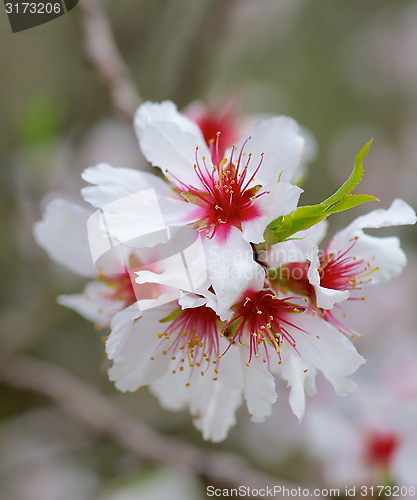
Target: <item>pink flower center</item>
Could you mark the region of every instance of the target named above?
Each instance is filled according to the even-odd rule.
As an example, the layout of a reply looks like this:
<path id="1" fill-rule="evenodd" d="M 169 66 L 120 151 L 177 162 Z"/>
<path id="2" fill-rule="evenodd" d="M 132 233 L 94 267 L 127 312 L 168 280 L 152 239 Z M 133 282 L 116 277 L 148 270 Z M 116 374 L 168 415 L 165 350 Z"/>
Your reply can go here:
<path id="1" fill-rule="evenodd" d="M 310 264 L 306 262 L 289 262 L 276 269 L 268 269 L 268 278 L 273 282 L 277 282 L 282 287 L 295 293 L 307 296 L 314 296 L 314 287 L 309 283 L 308 272 Z"/>
<path id="2" fill-rule="evenodd" d="M 113 306 L 115 301 L 120 302 L 120 304 L 109 317 L 110 320 L 116 313 L 142 299 L 157 299 L 163 292 L 163 286 L 156 283 L 149 283 L 139 284 L 134 280 L 138 277 L 135 273 L 135 269 L 141 269 L 142 265 L 139 259 L 131 253 L 126 264 L 124 273 L 114 274 L 100 274 L 99 281 L 105 284 L 108 289 L 103 297 L 111 302 Z M 146 267 L 150 270 L 154 270 L 154 265 L 150 264 Z"/>
<path id="3" fill-rule="evenodd" d="M 288 326 L 293 327 L 301 331 L 306 332 L 294 324 L 291 317 L 295 313 L 300 313 L 306 310 L 306 306 L 299 306 L 290 302 L 291 298 L 279 299 L 272 290 L 263 290 L 259 292 L 246 292 L 244 300 L 234 306 L 235 315 L 222 331 L 222 335 L 230 339 L 230 346 L 237 340 L 243 346 L 248 340 L 250 352 L 247 364 L 248 367 L 253 357 L 258 358 L 260 354 L 264 354 L 263 360 L 270 369 L 267 344 L 274 348 L 281 364 L 280 346 L 285 340 L 297 351 L 295 340 L 288 330 Z M 229 346 L 222 356 L 228 351 Z"/>
<path id="4" fill-rule="evenodd" d="M 392 456 L 399 443 L 398 437 L 395 434 L 386 432 L 377 431 L 373 432 L 368 441 L 367 452 L 367 458 L 370 462 L 375 464 L 384 466 L 388 466 Z"/>
<path id="5" fill-rule="evenodd" d="M 373 280 L 369 276 L 379 268 L 377 267 L 372 267 L 370 260 L 374 260 L 374 257 L 368 261 L 364 259 L 358 260 L 355 256 L 347 255 L 357 242 L 358 237 L 355 237 L 347 250 L 343 251 L 338 251 L 336 255 L 327 249 L 320 261 L 320 266 L 319 270 L 320 276 L 320 283 L 322 287 L 338 290 L 345 290 L 360 289 L 363 284 L 368 283 Z"/>
<path id="6" fill-rule="evenodd" d="M 106 297 L 110 300 L 115 301 L 122 301 L 124 305 L 123 308 L 128 306 L 132 304 L 137 301 L 134 288 L 132 284 L 128 270 L 126 270 L 124 274 L 110 275 L 101 275 L 99 280 L 103 282 L 110 288 L 109 292 Z"/>
<path id="7" fill-rule="evenodd" d="M 196 175 L 203 188 L 198 188 L 191 184 L 186 184 L 171 174 L 178 183 L 181 193 L 186 200 L 197 205 L 200 209 L 198 214 L 200 218 L 194 225 L 200 231 L 205 231 L 210 239 L 217 233 L 222 237 L 227 237 L 231 225 L 241 229 L 241 222 L 259 217 L 261 211 L 252 202 L 257 198 L 270 192 L 267 191 L 257 194 L 261 187 L 260 185 L 249 187 L 261 167 L 263 159 L 263 152 L 257 167 L 251 176 L 247 174 L 252 155 L 248 153 L 246 163 L 243 159 L 243 150 L 249 139 L 244 143 L 237 159 L 234 159 L 235 146 L 233 146 L 230 159 L 224 158 L 220 161 L 218 139 L 220 134 L 218 131 L 216 144 L 212 146 L 212 159 L 215 165 L 211 167 L 207 163 L 207 159 L 204 155 L 200 161 L 198 157 L 198 146 L 196 150 L 194 169 Z"/>
<path id="8" fill-rule="evenodd" d="M 162 351 L 165 356 L 171 353 L 171 360 L 178 360 L 177 366 L 173 373 L 184 370 L 184 364 L 187 362 L 190 367 L 190 379 L 194 369 L 200 369 L 202 377 L 209 368 L 211 363 L 215 366 L 218 362 L 220 357 L 219 352 L 219 333 L 217 325 L 220 320 L 212 308 L 203 306 L 177 311 L 178 315 L 163 333 L 158 334 L 159 338 L 163 339 L 158 347 L 159 349 L 166 341 L 171 340 L 170 345 L 167 349 Z M 217 380 L 217 375 L 218 371 L 214 367 L 214 380 Z M 189 381 L 186 385 L 190 385 Z"/>

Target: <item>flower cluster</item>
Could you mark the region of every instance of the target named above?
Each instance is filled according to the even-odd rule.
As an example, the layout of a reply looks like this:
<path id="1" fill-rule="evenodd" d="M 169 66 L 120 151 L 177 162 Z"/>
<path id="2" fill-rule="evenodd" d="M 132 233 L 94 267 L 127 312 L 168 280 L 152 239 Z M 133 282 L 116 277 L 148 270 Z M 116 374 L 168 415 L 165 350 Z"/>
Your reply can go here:
<path id="1" fill-rule="evenodd" d="M 81 295 L 59 297 L 59 302 L 80 312 L 100 327 L 111 326 L 105 349 L 113 363 L 108 375 L 121 391 L 135 391 L 146 384 L 164 407 L 175 411 L 188 407 L 205 440 L 221 441 L 235 422 L 235 412 L 244 398 L 253 421 L 264 421 L 277 397 L 274 376 L 281 376 L 291 388 L 289 405 L 300 420 L 305 411 L 305 394 L 315 394 L 315 374 L 321 370 L 340 397 L 355 389 L 355 383 L 348 378 L 365 361 L 348 338 L 353 332 L 333 312 L 346 300 L 363 300 L 362 288 L 398 277 L 407 262 L 397 237 L 379 238 L 365 234 L 362 229 L 416 223 L 416 213 L 404 202 L 396 199 L 388 210 L 379 209 L 362 216 L 334 236 L 324 253 L 317 247 L 325 235 L 328 216 L 374 198 L 350 193 L 361 177 L 362 160 L 367 150 L 359 154 L 351 177 L 334 195 L 320 205 L 297 208 L 302 189 L 293 183 L 303 157 L 303 138 L 295 121 L 285 116 L 269 118 L 255 125 L 250 132 L 234 144 L 226 141 L 236 134 L 228 118 L 220 131 L 209 137 L 214 117 L 204 131 L 197 125 L 207 123 L 199 117 L 195 122 L 178 112 L 173 102 L 158 103 L 145 102 L 137 111 L 134 124 L 141 150 L 152 166 L 159 167 L 165 178 L 144 172 L 102 164 L 86 169 L 82 178 L 92 185 L 81 190 L 84 198 L 93 208 L 86 208 L 68 200 L 56 199 L 47 206 L 43 219 L 35 225 L 35 237 L 54 259 L 81 275 L 94 278 Z"/>

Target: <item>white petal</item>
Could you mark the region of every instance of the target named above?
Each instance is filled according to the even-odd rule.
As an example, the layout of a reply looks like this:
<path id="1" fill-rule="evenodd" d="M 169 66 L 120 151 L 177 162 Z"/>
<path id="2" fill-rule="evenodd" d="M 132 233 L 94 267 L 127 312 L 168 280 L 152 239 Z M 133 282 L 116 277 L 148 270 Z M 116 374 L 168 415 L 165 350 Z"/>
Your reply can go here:
<path id="1" fill-rule="evenodd" d="M 204 155 L 209 163 L 211 157 L 205 141 L 198 125 L 177 111 L 176 105 L 168 100 L 161 103 L 152 103 L 148 101 L 140 106 L 135 116 L 134 125 L 141 149 L 150 163 L 161 168 L 168 179 L 174 184 L 178 184 L 178 180 L 188 185 L 192 184 L 197 187 L 203 187 L 194 172 L 193 166 L 196 162 L 196 147 L 198 147 L 198 157 L 201 162 Z M 168 169 L 169 173 L 164 171 Z"/>
<path id="2" fill-rule="evenodd" d="M 135 281 L 140 284 L 149 283 L 158 283 L 164 285 L 186 290 L 190 290 L 190 285 L 184 264 L 183 263 L 181 255 L 177 254 L 158 262 L 158 265 L 163 268 L 157 273 L 148 270 L 134 271 L 138 276 Z"/>
<path id="3" fill-rule="evenodd" d="M 154 298 L 150 299 L 144 299 L 138 300 L 137 304 L 138 304 L 140 311 L 144 311 L 162 306 L 171 303 L 169 302 L 177 301 L 180 295 L 180 291 L 175 288 L 168 288 L 165 292 L 155 299 Z"/>
<path id="4" fill-rule="evenodd" d="M 114 358 L 123 346 L 128 334 L 136 319 L 140 317 L 141 313 L 136 302 L 118 313 L 114 316 L 111 322 L 111 332 L 106 342 L 106 352 L 110 360 Z"/>
<path id="5" fill-rule="evenodd" d="M 406 203 L 402 200 L 396 198 L 389 209 L 379 209 L 372 211 L 365 215 L 361 216 L 356 219 L 344 229 L 338 232 L 332 239 L 328 247 L 328 251 L 336 251 L 340 249 L 346 250 L 355 236 L 363 236 L 362 228 L 376 228 L 412 224 L 416 223 L 416 215 L 413 209 Z"/>
<path id="6" fill-rule="evenodd" d="M 253 357 L 248 367 L 249 349 L 241 347 L 240 349 L 244 386 L 244 397 L 247 403 L 249 413 L 253 416 L 252 421 L 263 422 L 267 416 L 270 416 L 272 412 L 272 404 L 276 401 L 277 397 L 275 390 L 275 381 L 273 376 L 268 369 L 267 363 L 264 363 L 261 357 L 257 358 Z M 227 362 L 227 353 L 225 357 L 225 362 Z"/>
<path id="7" fill-rule="evenodd" d="M 34 226 L 34 237 L 38 244 L 47 251 L 48 255 L 54 260 L 68 268 L 77 274 L 84 276 L 96 276 L 98 272 L 95 268 L 93 263 L 88 240 L 87 227 L 87 221 L 92 213 L 91 210 L 69 200 L 57 198 L 48 203 L 44 210 L 43 219 L 37 222 Z"/>
<path id="8" fill-rule="evenodd" d="M 199 235 L 196 240 L 190 245 L 173 255 L 154 264 L 154 269 L 150 271 L 146 269 L 134 272 L 137 274 L 136 282 L 142 284 L 148 282 L 157 283 L 171 287 L 175 287 L 187 291 L 191 291 L 205 295 L 210 284 L 207 278 L 208 274 L 203 244 Z"/>
<path id="9" fill-rule="evenodd" d="M 154 189 L 150 189 L 124 197 L 105 206 L 103 217 L 110 234 L 122 242 L 127 242 L 136 247 L 148 247 L 167 242 L 169 237 L 168 226 L 183 226 L 196 220 L 200 217 L 198 207 L 190 203 L 158 195 Z"/>
<path id="10" fill-rule="evenodd" d="M 307 369 L 312 365 L 322 372 L 327 379 L 332 383 L 338 396 L 342 397 L 356 388 L 356 384 L 347 377 L 355 372 L 359 366 L 365 363 L 365 359 L 359 355 L 352 343 L 340 332 L 328 323 L 318 317 L 303 313 L 292 315 L 285 315 L 286 320 L 309 333 L 305 333 L 290 325 L 284 325 L 294 338 L 296 342 L 296 347 Z"/>
<path id="11" fill-rule="evenodd" d="M 158 337 L 158 333 L 163 333 L 166 327 L 166 323 L 160 323 L 160 319 L 167 315 L 167 311 L 160 308 L 144 312 L 140 318 L 136 320 L 132 327 L 125 334 L 125 338 L 121 347 L 118 351 L 113 360 L 113 365 L 108 372 L 110 380 L 115 382 L 116 387 L 123 392 L 128 391 L 136 391 L 139 387 L 147 385 L 162 376 L 168 368 L 169 362 L 169 356 L 163 355 L 162 350 L 167 348 L 164 341 L 164 347 L 160 346 L 162 340 Z"/>
<path id="12" fill-rule="evenodd" d="M 313 396 L 317 393 L 316 380 L 317 370 L 314 366 L 310 366 L 309 370 L 308 371 L 304 380 L 304 387 L 305 391 L 308 396 Z"/>
<path id="13" fill-rule="evenodd" d="M 338 234 L 346 232 L 352 234 L 359 230 L 366 228 L 376 228 L 403 225 L 415 224 L 416 220 L 416 212 L 407 203 L 400 199 L 395 199 L 388 210 L 383 209 L 379 209 L 372 211 L 365 215 L 361 216 L 356 219 L 348 226 Z"/>
<path id="14" fill-rule="evenodd" d="M 218 380 L 213 380 L 214 373 L 212 368 L 202 376 L 199 370 L 194 369 L 191 375 L 189 366 L 185 366 L 184 372 L 178 371 L 176 363 L 171 362 L 170 368 L 177 370 L 174 375 L 171 369 L 160 379 L 151 384 L 150 389 L 158 398 L 161 405 L 166 408 L 174 411 L 182 409 L 188 404 L 195 426 L 204 433 L 202 438 L 216 442 L 224 440 L 231 426 L 236 424 L 235 412 L 242 402 L 243 382 L 238 348 L 233 346 L 229 350 L 224 360 L 218 366 L 218 372 L 215 376 Z M 227 348 L 227 341 L 221 341 L 221 350 Z M 190 387 L 185 386 L 190 381 Z"/>
<path id="15" fill-rule="evenodd" d="M 252 157 L 248 171 L 250 175 L 255 171 L 261 158 L 261 154 L 264 153 L 262 165 L 256 177 L 256 183 L 267 184 L 277 182 L 280 173 L 283 172 L 281 176 L 282 181 L 291 181 L 301 158 L 304 143 L 303 139 L 299 133 L 299 128 L 296 122 L 291 118 L 284 116 L 280 116 L 271 118 L 260 123 L 253 128 L 237 145 L 237 152 L 240 152 L 242 146 L 247 137 L 252 136 L 243 150 L 247 154 L 252 153 Z"/>
<path id="16" fill-rule="evenodd" d="M 190 395 L 190 387 L 185 387 L 189 376 L 188 371 L 177 371 L 177 362 L 171 361 L 169 368 L 162 376 L 150 384 L 149 388 L 150 392 L 156 396 L 159 402 L 162 407 L 171 411 L 180 411 L 187 407 Z M 171 372 L 176 369 L 175 375 Z"/>
<path id="17" fill-rule="evenodd" d="M 317 306 L 324 309 L 331 309 L 337 303 L 339 303 L 349 298 L 350 294 L 349 290 L 338 290 L 325 288 L 320 285 L 320 276 L 318 271 L 320 264 L 318 253 L 318 248 L 314 247 L 308 251 L 306 257 L 311 263 L 309 267 L 308 274 L 309 281 L 313 286 L 315 291 Z"/>
<path id="18" fill-rule="evenodd" d="M 245 241 L 240 230 L 235 227 L 231 227 L 228 235 L 226 241 L 219 241 L 216 237 L 211 240 L 206 239 L 204 243 L 207 262 L 207 269 L 215 292 L 218 299 L 219 307 L 218 313 L 223 320 L 223 314 L 228 313 L 230 306 L 237 302 L 244 292 L 250 287 L 252 291 L 259 291 L 263 286 L 265 275 L 263 268 L 253 260 L 253 253 L 252 248 L 249 243 Z"/>
<path id="19" fill-rule="evenodd" d="M 215 442 L 223 441 L 227 436 L 230 427 L 236 424 L 235 412 L 242 402 L 242 377 L 238 349 L 230 348 L 227 354 L 227 358 L 218 367 L 218 373 L 215 381 L 208 373 L 203 377 L 199 374 L 192 379 L 191 386 L 190 411 L 194 418 L 193 420 L 196 427 L 203 432 L 203 438 Z"/>
<path id="20" fill-rule="evenodd" d="M 242 404 L 242 399 L 241 390 L 234 388 L 229 383 L 223 383 L 219 377 L 217 381 L 209 380 L 209 384 L 213 387 L 203 416 L 199 417 L 193 419 L 194 425 L 203 432 L 203 439 L 215 442 L 223 441 L 227 436 L 230 428 L 236 424 L 236 419 L 235 415 L 236 411 Z"/>
<path id="21" fill-rule="evenodd" d="M 208 290 L 206 290 L 203 296 L 192 293 L 182 293 L 178 301 L 178 302 L 182 309 L 192 308 L 196 307 L 200 307 L 202 305 L 206 305 L 216 311 L 218 307 L 218 303 L 216 295 Z"/>
<path id="22" fill-rule="evenodd" d="M 179 126 L 182 131 L 191 133 L 198 138 L 202 138 L 201 130 L 196 123 L 191 120 L 177 110 L 177 106 L 171 101 L 164 101 L 160 103 L 155 103 L 148 101 L 141 105 L 135 113 L 134 127 L 139 140 L 144 129 L 149 123 L 165 121 L 173 123 Z"/>
<path id="23" fill-rule="evenodd" d="M 254 243 L 259 243 L 264 241 L 263 234 L 266 227 L 273 220 L 283 215 L 287 215 L 293 212 L 297 207 L 298 202 L 302 189 L 287 182 L 274 182 L 276 183 L 266 185 L 262 187 L 258 194 L 266 193 L 253 201 L 253 205 L 258 211 L 260 215 L 258 217 L 242 222 L 243 237 L 248 241 Z"/>
<path id="24" fill-rule="evenodd" d="M 357 260 L 363 260 L 370 264 L 371 273 L 362 277 L 357 277 L 357 284 L 362 286 L 386 282 L 400 275 L 407 264 L 407 259 L 405 254 L 400 247 L 400 240 L 396 237 L 390 237 L 380 238 L 367 235 L 362 233 L 356 241 L 354 246 L 347 256 L 354 255 Z"/>
<path id="25" fill-rule="evenodd" d="M 155 175 L 137 170 L 122 168 L 115 168 L 106 163 L 102 163 L 95 166 L 87 168 L 82 174 L 82 178 L 94 186 L 83 188 L 81 192 L 85 200 L 96 207 L 101 208 L 115 201 L 136 193 L 154 188 L 157 193 L 165 196 L 176 197 L 176 196 L 170 185 Z"/>
<path id="26" fill-rule="evenodd" d="M 300 422 L 305 415 L 305 388 L 304 386 L 306 378 L 305 366 L 302 360 L 298 354 L 290 348 L 282 349 L 283 364 L 282 362 L 282 376 L 288 383 L 288 385 L 291 389 L 289 399 L 290 406 L 293 412 L 298 418 Z"/>
<path id="27" fill-rule="evenodd" d="M 193 185 L 197 187 L 202 187 L 194 170 L 194 166 L 197 162 L 196 157 L 196 150 L 198 153 L 198 163 L 202 162 L 202 156 L 206 157 L 209 169 L 211 168 L 211 156 L 206 144 L 202 136 L 199 137 L 183 130 L 175 123 L 164 121 L 151 121 L 143 129 L 139 138 L 139 143 L 142 151 L 148 161 L 153 165 L 161 168 L 165 176 L 174 184 L 178 184 L 177 179 L 187 185 Z"/>
<path id="28" fill-rule="evenodd" d="M 326 310 L 332 309 L 335 304 L 338 304 L 349 298 L 350 294 L 349 290 L 338 290 L 330 289 L 319 286 L 315 288 L 317 303 L 318 308 L 328 309 Z"/>
<path id="29" fill-rule="evenodd" d="M 328 227 L 328 223 L 327 219 L 326 219 L 314 225 L 308 229 L 303 231 L 299 231 L 299 232 L 293 235 L 293 238 L 302 239 L 308 238 L 313 241 L 318 246 L 326 235 Z"/>
<path id="30" fill-rule="evenodd" d="M 87 319 L 97 324 L 102 327 L 108 326 L 113 316 L 126 306 L 126 301 L 111 298 L 114 293 L 114 288 L 104 283 L 98 282 L 91 282 L 86 285 L 83 294 L 62 295 L 57 298 L 57 302 L 61 305 L 65 306 L 74 310 Z"/>

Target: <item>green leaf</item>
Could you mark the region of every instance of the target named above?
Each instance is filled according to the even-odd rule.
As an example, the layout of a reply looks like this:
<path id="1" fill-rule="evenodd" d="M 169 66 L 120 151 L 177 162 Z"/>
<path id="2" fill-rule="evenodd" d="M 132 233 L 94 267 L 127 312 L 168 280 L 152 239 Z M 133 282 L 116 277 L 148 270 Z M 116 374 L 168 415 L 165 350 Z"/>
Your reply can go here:
<path id="1" fill-rule="evenodd" d="M 347 180 L 332 196 L 322 202 L 322 204 L 331 205 L 338 202 L 353 190 L 359 183 L 363 175 L 363 165 L 362 163 L 369 149 L 373 139 L 371 139 L 362 149 L 357 155 L 355 160 L 355 164 L 353 170 L 351 174 Z"/>
<path id="2" fill-rule="evenodd" d="M 335 205 L 326 210 L 326 214 L 335 213 L 341 212 L 357 206 L 368 201 L 380 201 L 379 199 L 373 196 L 369 195 L 360 194 L 356 195 L 352 194 L 347 194 L 342 200 Z"/>
<path id="3" fill-rule="evenodd" d="M 318 223 L 325 219 L 328 216 L 323 214 L 321 215 L 317 215 L 309 217 L 300 218 L 293 221 L 292 227 L 290 233 L 286 236 L 286 240 L 292 235 L 301 231 L 308 229 Z M 284 240 L 279 240 L 282 241 Z"/>
<path id="4" fill-rule="evenodd" d="M 292 215 L 286 215 L 288 216 L 281 217 L 271 222 L 267 227 L 264 232 L 264 236 L 265 242 L 261 244 L 256 246 L 257 249 L 262 250 L 268 248 L 274 244 L 279 241 L 283 241 L 290 234 L 292 223 Z"/>
<path id="5" fill-rule="evenodd" d="M 341 212 L 357 206 L 368 201 L 379 200 L 371 195 L 354 195 L 350 193 L 359 183 L 363 174 L 363 167 L 362 163 L 367 153 L 372 142 L 371 139 L 356 156 L 354 167 L 352 172 L 344 184 L 331 196 L 319 204 L 299 207 L 290 215 L 276 219 L 269 224 L 264 233 L 265 242 L 255 246 L 257 251 L 264 250 L 277 243 L 286 240 L 294 234 L 307 229 L 320 222 L 333 213 Z"/>

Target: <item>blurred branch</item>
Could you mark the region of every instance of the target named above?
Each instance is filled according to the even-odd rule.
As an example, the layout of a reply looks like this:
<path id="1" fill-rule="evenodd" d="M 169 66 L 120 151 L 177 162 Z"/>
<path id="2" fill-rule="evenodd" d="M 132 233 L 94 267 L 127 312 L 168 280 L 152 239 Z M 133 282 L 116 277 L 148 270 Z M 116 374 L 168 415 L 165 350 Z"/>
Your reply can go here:
<path id="1" fill-rule="evenodd" d="M 142 100 L 129 76 L 129 71 L 127 65 L 123 60 L 115 44 L 110 23 L 103 7 L 101 0 L 80 0 L 79 7 L 81 8 L 85 39 L 85 48 L 90 60 L 102 81 L 109 91 L 113 107 L 119 114 L 130 121 L 132 121 L 135 112 Z"/>
<path id="2" fill-rule="evenodd" d="M 174 102 L 179 103 L 181 108 L 200 95 L 208 91 L 213 85 L 215 78 L 213 78 L 215 64 L 223 47 L 225 35 L 228 31 L 230 23 L 233 17 L 234 9 L 237 0 L 201 0 L 188 9 L 188 15 L 185 19 L 182 34 L 183 41 L 182 50 L 178 57 L 175 72 L 172 76 L 173 86 L 171 93 Z"/>
<path id="3" fill-rule="evenodd" d="M 137 456 L 145 460 L 163 462 L 175 467 L 182 466 L 218 484 L 234 487 L 244 486 L 252 489 L 279 486 L 291 489 L 297 486 L 265 474 L 252 468 L 241 458 L 234 454 L 199 450 L 192 445 L 174 438 L 161 435 L 100 395 L 96 390 L 59 367 L 27 357 L 17 357 L 0 361 L 0 381 L 14 387 L 37 392 L 54 400 L 68 413 L 93 429 L 110 436 Z"/>

